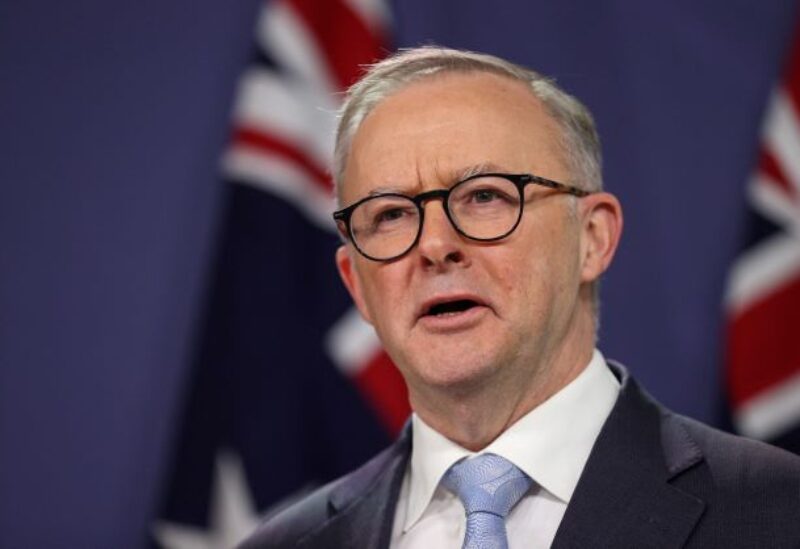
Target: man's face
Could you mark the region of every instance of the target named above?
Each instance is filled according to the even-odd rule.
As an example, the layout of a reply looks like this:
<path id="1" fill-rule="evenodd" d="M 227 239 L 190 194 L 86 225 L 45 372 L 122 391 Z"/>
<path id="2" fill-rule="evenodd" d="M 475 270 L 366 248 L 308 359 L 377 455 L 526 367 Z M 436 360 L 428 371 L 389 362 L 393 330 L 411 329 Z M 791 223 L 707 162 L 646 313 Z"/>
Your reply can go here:
<path id="1" fill-rule="evenodd" d="M 403 257 L 383 264 L 364 258 L 349 244 L 338 251 L 337 261 L 344 280 L 363 316 L 373 325 L 385 347 L 407 380 L 412 396 L 433 388 L 464 390 L 497 379 L 528 381 L 547 354 L 553 352 L 575 318 L 581 277 L 581 247 L 579 214 L 575 212 L 574 198 L 533 185 L 527 185 L 523 218 L 514 233 L 499 242 L 479 243 L 458 235 L 447 219 L 439 199 L 426 202 L 424 225 L 418 245 Z M 412 195 L 432 189 L 449 188 L 468 172 L 477 170 L 511 173 L 530 173 L 566 183 L 570 178 L 559 147 L 557 125 L 524 84 L 490 74 L 472 73 L 435 76 L 410 85 L 383 101 L 367 116 L 353 140 L 344 175 L 342 205 L 348 205 L 372 193 L 392 191 Z"/>

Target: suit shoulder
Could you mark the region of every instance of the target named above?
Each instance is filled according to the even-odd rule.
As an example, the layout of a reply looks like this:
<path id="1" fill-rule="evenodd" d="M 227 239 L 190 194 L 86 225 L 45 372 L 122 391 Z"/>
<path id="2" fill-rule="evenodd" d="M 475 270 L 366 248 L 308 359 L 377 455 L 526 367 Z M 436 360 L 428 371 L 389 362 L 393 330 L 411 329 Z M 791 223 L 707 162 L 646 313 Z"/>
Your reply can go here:
<path id="1" fill-rule="evenodd" d="M 323 526 L 332 516 L 331 496 L 336 492 L 346 491 L 350 493 L 359 493 L 366 491 L 384 469 L 393 456 L 402 451 L 402 447 L 397 443 L 379 454 L 357 469 L 321 487 L 299 501 L 282 510 L 267 516 L 252 535 L 239 545 L 237 549 L 284 549 L 297 546 L 303 539 Z"/>
<path id="2" fill-rule="evenodd" d="M 762 442 L 724 432 L 689 418 L 674 414 L 670 414 L 689 434 L 692 440 L 697 444 L 712 474 L 717 488 L 721 490 L 736 492 L 740 495 L 751 494 L 764 501 L 771 499 L 776 503 L 781 502 L 785 505 L 789 500 L 800 506 L 800 456 Z"/>
<path id="3" fill-rule="evenodd" d="M 725 432 L 684 416 L 673 414 L 684 426 L 702 449 L 706 456 L 736 465 L 745 465 L 759 469 L 766 466 L 778 473 L 785 472 L 795 475 L 800 472 L 800 457 L 787 451 L 760 441 Z"/>

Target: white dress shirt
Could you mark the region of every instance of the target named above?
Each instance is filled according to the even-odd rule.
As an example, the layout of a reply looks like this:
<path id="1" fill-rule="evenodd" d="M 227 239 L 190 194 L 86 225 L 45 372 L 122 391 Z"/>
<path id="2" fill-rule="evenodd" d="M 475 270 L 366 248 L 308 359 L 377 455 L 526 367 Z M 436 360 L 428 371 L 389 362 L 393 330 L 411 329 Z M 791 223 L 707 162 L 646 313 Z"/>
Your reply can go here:
<path id="1" fill-rule="evenodd" d="M 596 439 L 618 396 L 620 384 L 607 366 L 600 352 L 595 350 L 588 366 L 569 384 L 519 420 L 479 453 L 493 453 L 508 459 L 533 479 L 531 489 L 512 510 L 506 520 L 509 548 L 537 549 L 550 547 Z M 394 549 L 461 549 L 466 523 L 464 508 L 459 499 L 439 483 L 445 472 L 461 458 L 475 454 L 444 437 L 413 414 L 412 419 L 412 452 L 402 485 L 396 510 L 390 547 Z"/>

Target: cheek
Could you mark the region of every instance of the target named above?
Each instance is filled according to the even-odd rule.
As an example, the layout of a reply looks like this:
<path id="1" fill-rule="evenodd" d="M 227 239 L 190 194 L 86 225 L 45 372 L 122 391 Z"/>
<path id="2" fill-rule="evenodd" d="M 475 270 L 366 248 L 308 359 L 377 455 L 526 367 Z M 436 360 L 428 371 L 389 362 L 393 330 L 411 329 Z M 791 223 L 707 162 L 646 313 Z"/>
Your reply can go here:
<path id="1" fill-rule="evenodd" d="M 493 297 L 501 307 L 500 314 L 510 320 L 529 316 L 540 305 L 545 289 L 544 280 L 547 276 L 545 272 L 547 263 L 529 242 L 525 247 L 511 246 L 500 246 L 492 250 L 491 254 L 485 258 L 484 265 L 490 279 L 488 287 L 493 290 Z"/>
<path id="2" fill-rule="evenodd" d="M 395 264 L 376 264 L 368 266 L 363 272 L 362 281 L 364 293 L 365 304 L 371 315 L 375 329 L 383 336 L 391 326 L 393 319 L 399 318 L 398 309 L 403 303 L 403 295 L 408 295 L 403 282 L 404 278 L 400 268 Z"/>
<path id="3" fill-rule="evenodd" d="M 506 247 L 498 247 L 496 251 L 502 256 L 489 261 L 499 292 L 499 297 L 508 296 L 506 303 L 509 308 L 524 317 L 540 317 L 548 314 L 558 297 L 569 291 L 576 267 L 572 250 L 574 244 L 558 228 L 550 229 L 541 227 L 533 234 L 520 234 L 521 238 L 506 243 Z"/>

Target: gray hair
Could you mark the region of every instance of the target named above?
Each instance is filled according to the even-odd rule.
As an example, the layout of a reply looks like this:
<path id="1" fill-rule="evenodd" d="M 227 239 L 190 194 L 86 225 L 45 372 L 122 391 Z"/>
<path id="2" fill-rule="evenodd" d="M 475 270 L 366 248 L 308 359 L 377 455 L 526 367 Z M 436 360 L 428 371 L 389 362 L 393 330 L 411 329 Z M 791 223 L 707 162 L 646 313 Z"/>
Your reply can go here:
<path id="1" fill-rule="evenodd" d="M 529 86 L 533 95 L 540 101 L 561 130 L 560 144 L 573 180 L 569 183 L 589 191 L 602 190 L 601 158 L 600 142 L 591 113 L 579 100 L 557 87 L 553 81 L 532 70 L 491 55 L 439 47 L 427 46 L 401 51 L 369 67 L 364 76 L 349 89 L 341 109 L 335 144 L 333 175 L 338 197 L 340 198 L 346 164 L 353 138 L 363 121 L 378 103 L 410 84 L 435 74 L 480 72 L 493 74 L 519 81 Z"/>

